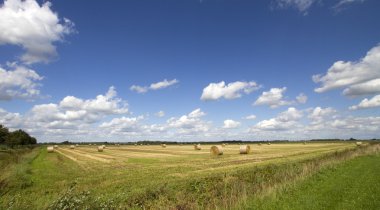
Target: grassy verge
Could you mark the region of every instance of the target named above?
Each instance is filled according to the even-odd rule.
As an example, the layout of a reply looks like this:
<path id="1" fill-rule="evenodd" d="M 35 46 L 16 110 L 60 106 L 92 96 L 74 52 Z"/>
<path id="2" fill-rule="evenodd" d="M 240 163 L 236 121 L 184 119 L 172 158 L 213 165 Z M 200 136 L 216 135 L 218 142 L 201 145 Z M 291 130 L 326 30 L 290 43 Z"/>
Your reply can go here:
<path id="1" fill-rule="evenodd" d="M 298 183 L 293 186 L 289 186 L 267 196 L 260 198 L 253 198 L 244 206 L 240 208 L 244 209 L 290 209 L 295 210 L 300 209 L 307 209 L 311 210 L 316 209 L 353 209 L 357 210 L 361 209 L 365 210 L 376 209 L 380 209 L 380 153 L 359 157 L 345 162 L 334 167 L 329 167 L 322 170 L 316 174 L 302 182 Z"/>
<path id="2" fill-rule="evenodd" d="M 6 150 L 0 153 L 0 197 L 7 193 L 13 190 L 22 190 L 31 186 L 33 183 L 31 175 L 31 164 L 33 160 L 37 157 L 39 153 L 39 149 L 22 148 L 20 149 L 12 149 Z M 4 199 L 0 199 L 0 205 L 3 200 Z"/>

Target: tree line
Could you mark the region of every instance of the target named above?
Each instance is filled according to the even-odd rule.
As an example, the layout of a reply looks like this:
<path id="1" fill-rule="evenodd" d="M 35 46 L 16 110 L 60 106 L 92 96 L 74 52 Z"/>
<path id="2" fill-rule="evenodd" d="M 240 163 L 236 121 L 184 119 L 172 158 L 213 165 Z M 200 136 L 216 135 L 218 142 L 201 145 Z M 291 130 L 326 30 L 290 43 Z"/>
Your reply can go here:
<path id="1" fill-rule="evenodd" d="M 16 145 L 27 145 L 36 144 L 37 142 L 36 138 L 33 137 L 28 134 L 28 133 L 21 129 L 10 132 L 8 128 L 0 124 L 0 144 L 4 144 L 12 147 Z"/>

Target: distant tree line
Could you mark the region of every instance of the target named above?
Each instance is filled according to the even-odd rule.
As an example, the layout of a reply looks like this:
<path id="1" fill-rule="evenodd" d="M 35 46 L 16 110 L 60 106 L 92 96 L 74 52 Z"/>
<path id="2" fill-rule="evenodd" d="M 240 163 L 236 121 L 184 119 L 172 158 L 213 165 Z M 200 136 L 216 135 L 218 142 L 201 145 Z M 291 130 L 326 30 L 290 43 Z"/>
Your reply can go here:
<path id="1" fill-rule="evenodd" d="M 8 128 L 0 124 L 0 144 L 3 144 L 7 145 L 11 147 L 18 145 L 27 145 L 36 144 L 37 142 L 36 138 L 35 138 L 31 136 L 26 132 L 20 129 L 12 132 L 10 132 Z"/>

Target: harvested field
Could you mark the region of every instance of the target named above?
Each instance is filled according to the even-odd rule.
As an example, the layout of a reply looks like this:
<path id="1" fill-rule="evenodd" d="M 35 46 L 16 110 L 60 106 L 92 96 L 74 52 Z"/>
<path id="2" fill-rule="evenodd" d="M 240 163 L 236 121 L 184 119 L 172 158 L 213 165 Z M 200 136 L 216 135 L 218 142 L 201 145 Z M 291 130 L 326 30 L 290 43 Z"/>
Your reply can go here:
<path id="1" fill-rule="evenodd" d="M 93 203 L 95 198 L 97 198 L 96 204 L 87 204 L 93 207 L 100 206 L 111 199 L 123 207 L 130 207 L 139 202 L 134 200 L 149 195 L 152 189 L 157 190 L 167 185 L 171 191 L 180 188 L 188 189 L 187 184 L 218 175 L 233 173 L 237 170 L 243 170 L 258 166 L 286 163 L 316 158 L 326 154 L 331 154 L 349 149 L 365 148 L 365 144 L 361 147 L 357 147 L 355 143 L 309 143 L 305 145 L 300 142 L 267 145 L 249 144 L 251 148 L 250 153 L 240 156 L 240 144 L 230 144 L 223 148 L 223 155 L 215 156 L 211 155 L 209 149 L 212 145 L 202 144 L 202 150 L 194 150 L 194 146 L 189 144 L 179 145 L 169 145 L 165 149 L 160 145 L 122 145 L 118 146 L 109 145 L 101 152 L 97 152 L 98 145 L 81 145 L 72 150 L 69 146 L 61 145 L 52 153 L 47 153 L 45 146 L 34 150 L 36 156 L 25 166 L 30 173 L 27 177 L 32 180 L 32 184 L 22 191 L 14 188 L 9 188 L 2 198 L 0 208 L 6 208 L 10 202 L 15 202 L 18 208 L 46 209 L 50 205 L 55 206 L 68 193 L 74 198 L 87 191 L 92 195 L 85 198 L 85 203 Z M 145 208 L 166 207 L 170 204 L 161 203 L 153 197 L 146 197 L 143 204 Z"/>

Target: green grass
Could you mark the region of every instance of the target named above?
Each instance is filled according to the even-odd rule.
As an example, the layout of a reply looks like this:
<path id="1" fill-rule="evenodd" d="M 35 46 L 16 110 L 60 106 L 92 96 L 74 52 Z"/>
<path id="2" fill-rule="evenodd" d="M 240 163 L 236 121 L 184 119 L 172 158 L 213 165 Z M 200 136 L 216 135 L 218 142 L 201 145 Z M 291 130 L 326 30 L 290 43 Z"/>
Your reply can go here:
<path id="1" fill-rule="evenodd" d="M 101 153 L 97 152 L 96 147 L 84 146 L 71 150 L 63 146 L 58 149 L 59 152 L 47 153 L 45 147 L 36 148 L 26 153 L 19 154 L 15 153 L 17 161 L 9 161 L 15 159 L 12 155 L 5 159 L 0 161 L 5 167 L 0 169 L 0 209 L 110 209 L 114 208 L 129 209 L 230 209 L 243 202 L 252 194 L 259 195 L 278 186 L 301 179 L 325 167 L 333 165 L 356 156 L 374 152 L 378 145 L 358 147 L 351 143 L 311 143 L 306 145 L 298 144 L 278 144 L 258 146 L 252 145 L 253 153 L 248 155 L 238 155 L 239 145 L 227 145 L 224 156 L 212 157 L 208 151 L 209 145 L 202 145 L 202 151 L 194 151 L 191 145 L 187 146 L 175 146 L 169 145 L 165 150 L 157 145 L 137 147 L 132 146 L 110 147 Z"/>
<path id="2" fill-rule="evenodd" d="M 281 191 L 262 198 L 256 198 L 249 201 L 243 209 L 283 209 L 302 210 L 306 209 L 311 210 L 315 209 L 360 210 L 358 209 L 369 210 L 380 209 L 380 154 L 359 157 L 345 162 L 334 167 L 330 167 L 322 170 L 313 176 L 301 182 L 295 184 L 295 186 L 283 188 Z"/>

